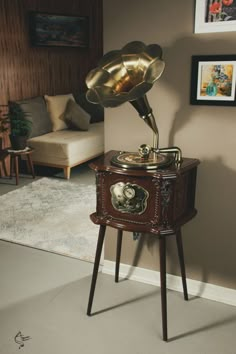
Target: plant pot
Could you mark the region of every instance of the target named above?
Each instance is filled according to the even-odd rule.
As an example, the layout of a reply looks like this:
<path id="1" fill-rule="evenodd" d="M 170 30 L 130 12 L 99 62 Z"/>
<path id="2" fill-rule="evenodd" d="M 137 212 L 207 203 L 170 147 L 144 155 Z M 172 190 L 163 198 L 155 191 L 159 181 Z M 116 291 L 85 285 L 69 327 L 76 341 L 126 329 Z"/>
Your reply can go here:
<path id="1" fill-rule="evenodd" d="M 24 150 L 27 146 L 27 136 L 17 136 L 9 135 L 11 144 L 13 150 Z"/>

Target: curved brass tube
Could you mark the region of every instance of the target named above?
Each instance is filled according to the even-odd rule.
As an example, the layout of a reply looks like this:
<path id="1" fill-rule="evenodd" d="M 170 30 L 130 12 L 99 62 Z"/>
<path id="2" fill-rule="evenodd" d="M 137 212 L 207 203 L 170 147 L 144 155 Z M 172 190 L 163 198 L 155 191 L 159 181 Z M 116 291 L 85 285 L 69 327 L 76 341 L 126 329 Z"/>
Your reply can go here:
<path id="1" fill-rule="evenodd" d="M 182 153 L 181 149 L 175 146 L 171 147 L 157 149 L 153 149 L 154 153 L 158 154 L 159 153 L 174 153 L 175 157 L 175 161 L 177 164 L 181 164 L 182 160 Z"/>

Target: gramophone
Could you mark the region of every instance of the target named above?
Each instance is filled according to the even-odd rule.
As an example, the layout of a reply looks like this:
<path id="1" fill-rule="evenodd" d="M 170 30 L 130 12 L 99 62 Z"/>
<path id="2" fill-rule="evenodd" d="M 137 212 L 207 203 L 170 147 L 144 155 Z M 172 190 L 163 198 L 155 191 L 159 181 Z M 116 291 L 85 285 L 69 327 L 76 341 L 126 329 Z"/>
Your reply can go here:
<path id="1" fill-rule="evenodd" d="M 165 68 L 165 64 L 162 58 L 162 48 L 157 44 L 146 45 L 142 42 L 138 41 L 133 41 L 124 46 L 121 50 L 117 50 L 111 51 L 104 55 L 99 62 L 97 67 L 89 72 L 86 78 L 86 84 L 88 88 L 86 95 L 88 101 L 95 104 L 99 104 L 105 108 L 110 107 L 116 107 L 126 102 L 130 102 L 144 121 L 153 131 L 153 146 L 146 144 L 140 145 L 137 152 L 121 152 L 113 157 L 111 162 L 115 165 L 124 168 L 131 168 L 156 169 L 161 167 L 170 165 L 173 161 L 179 166 L 183 158 L 181 151 L 178 147 L 159 148 L 159 131 L 151 108 L 148 101 L 146 93 L 151 89 L 155 81 L 159 79 Z"/>
<path id="2" fill-rule="evenodd" d="M 199 161 L 195 159 L 182 158 L 181 150 L 177 147 L 159 148 L 159 134 L 155 119 L 146 94 L 163 72 L 165 65 L 162 59 L 162 49 L 158 44 L 152 44 L 147 46 L 143 43 L 135 41 L 128 44 L 120 50 L 112 51 L 103 56 L 98 66 L 89 73 L 86 79 L 88 90 L 86 94 L 89 101 L 104 107 L 116 107 L 126 102 L 130 102 L 144 121 L 153 131 L 153 147 L 143 143 L 136 152 L 108 152 L 101 158 L 93 162 L 89 165 L 96 173 L 96 188 L 97 202 L 96 211 L 90 217 L 94 224 L 100 225 L 93 273 L 88 304 L 87 313 L 90 317 L 92 307 L 102 249 L 107 226 L 117 229 L 117 244 L 115 266 L 115 281 L 119 282 L 119 272 L 122 243 L 123 231 L 133 232 L 133 236 L 135 240 L 142 234 L 151 234 L 159 239 L 160 247 L 160 274 L 162 317 L 163 340 L 168 341 L 167 320 L 166 267 L 166 236 L 172 235 L 176 237 L 185 301 L 188 297 L 181 231 L 181 227 L 196 215 L 196 210 L 194 206 L 197 168 Z M 139 253 L 142 243 L 137 248 Z M 171 168 L 163 168 L 171 164 Z"/>

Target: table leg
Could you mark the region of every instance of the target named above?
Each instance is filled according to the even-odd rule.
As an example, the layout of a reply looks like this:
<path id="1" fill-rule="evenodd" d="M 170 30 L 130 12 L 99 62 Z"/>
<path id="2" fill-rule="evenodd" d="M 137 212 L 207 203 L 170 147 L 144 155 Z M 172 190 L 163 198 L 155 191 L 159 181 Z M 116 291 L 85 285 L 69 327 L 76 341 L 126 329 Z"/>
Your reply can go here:
<path id="1" fill-rule="evenodd" d="M 28 165 L 33 178 L 35 178 L 34 166 L 33 165 L 31 154 L 28 154 L 27 157 Z"/>
<path id="2" fill-rule="evenodd" d="M 184 299 L 187 300 L 188 300 L 188 296 L 186 278 L 186 274 L 185 267 L 184 256 L 182 240 L 182 235 L 181 230 L 178 230 L 176 234 L 176 238 L 178 253 L 180 266 L 182 279 L 183 289 L 184 295 Z"/>
<path id="3" fill-rule="evenodd" d="M 123 232 L 123 231 L 119 229 L 117 232 L 117 243 L 116 256 L 116 260 L 115 277 L 115 282 L 119 283 L 119 272 L 120 260 L 122 244 Z"/>
<path id="4" fill-rule="evenodd" d="M 10 178 L 14 177 L 13 176 L 13 156 L 10 156 Z"/>
<path id="5" fill-rule="evenodd" d="M 19 181 L 19 175 L 18 160 L 18 156 L 12 156 L 11 154 L 10 161 L 10 178 L 14 177 L 13 176 L 13 169 L 14 171 L 16 181 L 16 185 L 18 185 Z"/>
<path id="6" fill-rule="evenodd" d="M 13 173 L 13 168 L 14 168 L 16 183 L 17 186 L 19 182 L 19 175 L 18 160 L 18 156 L 11 156 L 10 167 L 10 177 L 12 177 Z"/>
<path id="7" fill-rule="evenodd" d="M 165 236 L 161 236 L 160 239 L 159 249 L 160 259 L 160 274 L 161 290 L 161 294 L 162 314 L 162 319 L 163 339 L 165 341 L 167 341 L 168 337 L 167 330 L 167 304 L 166 283 L 166 241 Z"/>
<path id="8" fill-rule="evenodd" d="M 6 166 L 5 157 L 2 161 L 3 169 L 5 177 L 6 176 L 8 176 L 7 167 Z"/>
<path id="9" fill-rule="evenodd" d="M 16 185 L 20 184 L 19 183 L 19 161 L 18 156 L 15 156 L 14 159 L 14 167 L 15 171 Z"/>
<path id="10" fill-rule="evenodd" d="M 89 316 L 91 315 L 91 311 L 94 295 L 97 277 L 99 266 L 101 255 L 103 244 L 104 239 L 105 235 L 106 227 L 105 225 L 100 225 L 99 234 L 97 243 L 97 247 L 96 252 L 95 259 L 93 272 L 91 285 L 89 297 L 87 312 L 88 317 Z"/>

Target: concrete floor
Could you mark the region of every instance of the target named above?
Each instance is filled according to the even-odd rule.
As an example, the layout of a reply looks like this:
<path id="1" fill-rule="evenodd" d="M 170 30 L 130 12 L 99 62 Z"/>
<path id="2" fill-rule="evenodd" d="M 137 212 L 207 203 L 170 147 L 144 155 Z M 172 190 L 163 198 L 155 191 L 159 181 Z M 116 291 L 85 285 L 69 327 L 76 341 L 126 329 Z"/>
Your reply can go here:
<path id="1" fill-rule="evenodd" d="M 0 354 L 12 354 L 20 352 L 26 354 L 93 354 L 151 354 L 155 353 L 166 354 L 236 354 L 236 308 L 228 305 L 191 296 L 188 302 L 184 301 L 181 293 L 168 290 L 168 321 L 169 343 L 162 342 L 160 294 L 160 288 L 128 280 L 122 281 L 117 285 L 114 281 L 114 277 L 99 273 L 93 308 L 94 316 L 87 317 L 86 311 L 93 264 L 90 263 L 18 245 L 0 240 Z M 83 166 L 72 171 L 72 181 L 79 182 L 94 178 L 93 173 Z M 0 193 L 2 194 L 15 188 L 15 186 L 6 184 L 5 180 L 0 185 Z M 31 178 L 21 177 L 19 188 L 26 183 L 32 182 Z M 55 177 L 60 178 L 60 174 Z"/>
<path id="2" fill-rule="evenodd" d="M 93 264 L 53 254 L 6 242 L 0 240 L 0 277 L 1 281 L 0 304 L 0 354 L 17 354 L 22 343 L 21 352 L 27 354 L 75 354 L 79 353 L 86 354 L 94 353 L 99 354 L 150 354 L 155 353 L 166 354 L 236 354 L 236 308 L 200 298 L 190 298 L 189 302 L 184 301 L 181 293 L 168 291 L 168 315 L 169 343 L 163 342 L 161 336 L 162 331 L 161 326 L 160 291 L 157 287 L 128 280 L 122 281 L 117 285 L 114 281 L 114 277 L 99 273 L 93 308 L 94 316 L 86 317 L 86 311 Z"/>

